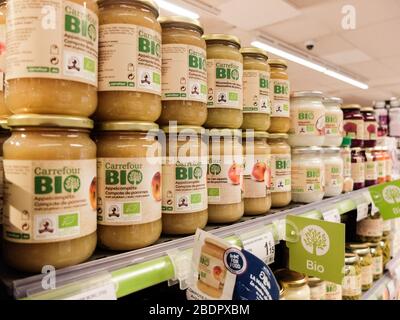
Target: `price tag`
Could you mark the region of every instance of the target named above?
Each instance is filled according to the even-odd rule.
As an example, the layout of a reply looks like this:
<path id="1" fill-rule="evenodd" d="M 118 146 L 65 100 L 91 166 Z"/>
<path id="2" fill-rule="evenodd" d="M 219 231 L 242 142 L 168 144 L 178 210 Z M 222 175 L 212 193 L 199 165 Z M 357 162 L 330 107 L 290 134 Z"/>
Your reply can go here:
<path id="1" fill-rule="evenodd" d="M 362 203 L 357 206 L 357 222 L 365 219 L 368 218 L 369 205 L 366 203 Z"/>
<path id="2" fill-rule="evenodd" d="M 329 222 L 340 223 L 341 221 L 340 217 L 340 213 L 338 209 L 333 209 L 322 213 L 324 220 Z"/>
<path id="3" fill-rule="evenodd" d="M 104 301 L 109 300 L 117 300 L 115 286 L 113 282 L 110 282 L 95 288 L 91 288 L 85 291 L 69 297 L 64 299 L 65 300 L 100 300 Z"/>
<path id="4" fill-rule="evenodd" d="M 251 253 L 263 261 L 267 264 L 271 264 L 274 263 L 275 253 L 275 241 L 272 232 L 267 232 L 267 233 L 248 239 L 242 240 L 243 248 L 247 251 Z"/>

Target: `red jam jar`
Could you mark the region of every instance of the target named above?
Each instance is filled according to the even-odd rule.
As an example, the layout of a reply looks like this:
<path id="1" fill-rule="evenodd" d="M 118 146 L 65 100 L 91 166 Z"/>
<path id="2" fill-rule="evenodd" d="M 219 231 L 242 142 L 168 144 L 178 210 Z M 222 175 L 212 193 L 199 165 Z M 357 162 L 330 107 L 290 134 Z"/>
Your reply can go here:
<path id="1" fill-rule="evenodd" d="M 354 190 L 364 189 L 365 185 L 365 159 L 362 153 L 362 149 L 360 148 L 353 148 L 352 151 L 352 165 L 351 169 L 352 173 L 352 177 L 354 181 Z"/>
<path id="2" fill-rule="evenodd" d="M 365 107 L 361 109 L 361 113 L 363 117 L 364 121 L 364 142 L 363 144 L 364 148 L 373 148 L 375 147 L 377 143 L 378 129 L 378 125 L 375 116 L 375 112 L 373 108 L 371 107 Z"/>
<path id="3" fill-rule="evenodd" d="M 341 106 L 344 114 L 344 131 L 346 136 L 352 139 L 352 148 L 359 148 L 363 146 L 364 134 L 364 118 L 361 112 L 361 105 L 351 104 L 353 105 L 349 105 Z"/>
<path id="4" fill-rule="evenodd" d="M 369 149 L 363 149 L 361 153 L 364 158 L 365 164 L 365 187 L 368 187 L 373 186 L 378 184 L 378 164 L 375 157 L 374 158 L 373 149 L 367 148 Z"/>

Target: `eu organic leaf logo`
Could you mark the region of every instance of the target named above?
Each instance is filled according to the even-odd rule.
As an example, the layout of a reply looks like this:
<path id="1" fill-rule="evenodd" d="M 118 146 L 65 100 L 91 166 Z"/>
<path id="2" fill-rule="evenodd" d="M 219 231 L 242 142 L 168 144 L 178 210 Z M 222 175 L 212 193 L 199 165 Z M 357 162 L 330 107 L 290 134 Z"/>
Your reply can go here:
<path id="1" fill-rule="evenodd" d="M 392 185 L 385 188 L 382 193 L 383 195 L 383 197 L 387 203 L 392 204 L 400 203 L 400 188 L 399 188 L 396 186 Z"/>
<path id="2" fill-rule="evenodd" d="M 311 254 L 319 256 L 325 256 L 329 250 L 330 244 L 329 237 L 325 230 L 320 227 L 316 225 L 311 225 L 304 228 L 301 233 L 301 242 L 305 250 Z"/>

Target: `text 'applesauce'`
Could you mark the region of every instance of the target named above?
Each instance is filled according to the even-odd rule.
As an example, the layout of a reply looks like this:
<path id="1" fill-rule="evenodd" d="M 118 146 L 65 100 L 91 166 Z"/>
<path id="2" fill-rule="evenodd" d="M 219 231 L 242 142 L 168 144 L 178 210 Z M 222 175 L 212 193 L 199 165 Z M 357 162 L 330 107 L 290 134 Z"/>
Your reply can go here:
<path id="1" fill-rule="evenodd" d="M 157 241 L 160 236 L 162 227 L 161 218 L 161 145 L 156 139 L 158 125 L 151 123 L 129 122 L 104 122 L 99 125 L 99 130 L 97 134 L 97 140 L 98 196 L 98 241 L 101 246 L 113 250 L 132 250 L 148 246 Z"/>
<path id="2" fill-rule="evenodd" d="M 4 216 L 4 258 L 7 264 L 17 269 L 28 272 L 40 272 L 45 264 L 60 268 L 81 263 L 91 256 L 96 246 L 96 146 L 89 136 L 89 132 L 94 123 L 88 118 L 28 114 L 9 117 L 8 125 L 12 128 L 12 135 L 4 144 L 5 199 Z"/>
<path id="3" fill-rule="evenodd" d="M 205 131 L 202 127 L 186 126 L 171 126 L 162 128 L 167 135 L 166 140 L 166 159 L 162 169 L 162 195 L 163 233 L 177 235 L 190 234 L 194 234 L 198 228 L 202 229 L 206 226 L 208 218 L 207 175 L 207 165 L 208 151 L 207 144 L 204 137 Z"/>
<path id="4" fill-rule="evenodd" d="M 6 98 L 7 107 L 15 114 L 29 113 L 48 114 L 62 114 L 87 117 L 93 114 L 97 106 L 98 64 L 98 8 L 95 0 L 14 0 L 7 3 L 7 32 L 6 79 L 7 83 Z"/>
<path id="5" fill-rule="evenodd" d="M 100 0 L 99 5 L 99 19 L 100 23 L 99 40 L 99 101 L 95 119 L 102 121 L 144 121 L 153 122 L 157 120 L 161 113 L 161 27 L 157 19 L 159 15 L 158 6 L 151 0 Z"/>
<path id="6" fill-rule="evenodd" d="M 206 57 L 206 43 L 202 37 L 203 33 L 203 28 L 199 21 L 183 17 L 160 17 L 159 21 L 162 27 L 162 113 L 158 122 L 163 125 L 168 125 L 170 121 L 177 121 L 178 125 L 183 125 L 202 126 L 205 122 L 207 118 L 207 80 Z"/>

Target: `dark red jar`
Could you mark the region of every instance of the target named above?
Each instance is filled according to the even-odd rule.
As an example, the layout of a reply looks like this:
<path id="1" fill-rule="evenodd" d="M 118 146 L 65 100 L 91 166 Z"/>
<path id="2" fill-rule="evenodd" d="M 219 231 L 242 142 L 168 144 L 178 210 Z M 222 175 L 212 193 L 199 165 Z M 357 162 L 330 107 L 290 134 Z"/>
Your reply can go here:
<path id="1" fill-rule="evenodd" d="M 378 129 L 378 125 L 376 121 L 374 109 L 370 107 L 366 107 L 361 109 L 361 113 L 363 117 L 364 121 L 364 140 L 363 147 L 366 148 L 373 148 L 375 147 L 377 143 Z"/>
<path id="2" fill-rule="evenodd" d="M 362 149 L 360 148 L 353 148 L 352 151 L 352 167 L 351 169 L 352 173 L 352 177 L 354 181 L 354 190 L 358 190 L 364 188 L 365 186 L 365 159 L 362 153 Z"/>
<path id="3" fill-rule="evenodd" d="M 352 148 L 359 148 L 363 146 L 364 134 L 364 118 L 361 112 L 361 105 L 352 104 L 354 105 L 349 105 L 341 106 L 344 114 L 344 131 L 346 136 L 352 139 Z"/>
<path id="4" fill-rule="evenodd" d="M 367 187 L 374 186 L 378 184 L 378 165 L 377 160 L 375 157 L 373 153 L 373 149 L 365 149 L 361 151 L 361 155 L 363 156 L 365 163 L 365 187 Z"/>

